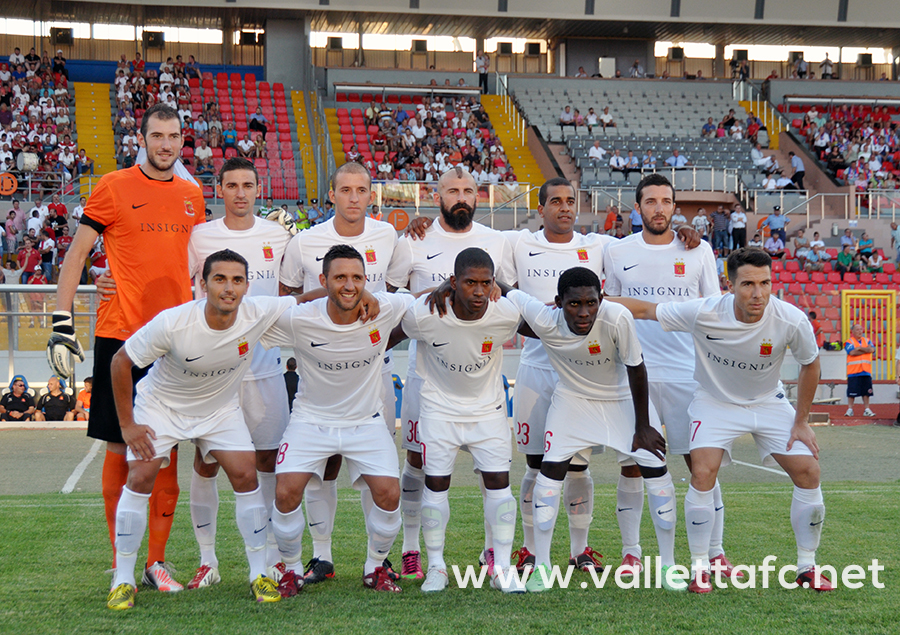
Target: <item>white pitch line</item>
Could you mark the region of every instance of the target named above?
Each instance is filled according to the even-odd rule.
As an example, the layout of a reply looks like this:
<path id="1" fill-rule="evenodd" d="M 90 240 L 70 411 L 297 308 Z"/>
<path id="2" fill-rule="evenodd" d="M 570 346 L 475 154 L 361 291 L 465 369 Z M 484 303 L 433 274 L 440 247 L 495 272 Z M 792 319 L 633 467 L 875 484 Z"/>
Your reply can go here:
<path id="1" fill-rule="evenodd" d="M 765 471 L 784 476 L 788 476 L 784 471 L 766 467 L 753 464 L 737 460 L 732 459 L 732 463 Z"/>
<path id="2" fill-rule="evenodd" d="M 72 493 L 81 477 L 91 462 L 99 452 L 103 442 L 99 440 L 95 440 L 88 453 L 76 467 L 69 477 L 60 492 L 64 494 Z"/>

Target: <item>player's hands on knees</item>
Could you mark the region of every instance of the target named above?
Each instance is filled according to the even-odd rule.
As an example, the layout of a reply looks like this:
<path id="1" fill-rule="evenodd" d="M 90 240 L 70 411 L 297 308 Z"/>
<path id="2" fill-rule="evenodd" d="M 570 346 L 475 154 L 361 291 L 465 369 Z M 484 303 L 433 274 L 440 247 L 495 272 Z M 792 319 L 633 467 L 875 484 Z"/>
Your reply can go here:
<path id="1" fill-rule="evenodd" d="M 409 222 L 404 235 L 414 240 L 420 240 L 425 238 L 425 231 L 434 223 L 433 219 L 425 217 L 418 217 Z"/>
<path id="2" fill-rule="evenodd" d="M 110 301 L 117 292 L 116 283 L 109 269 L 106 269 L 101 275 L 96 278 L 95 282 L 101 302 Z"/>
<path id="3" fill-rule="evenodd" d="M 792 428 L 790 437 L 786 449 L 790 451 L 795 441 L 799 441 L 806 445 L 812 453 L 814 458 L 818 461 L 819 455 L 819 449 L 814 432 L 806 421 L 796 422 Z"/>
<path id="4" fill-rule="evenodd" d="M 122 426 L 122 433 L 123 439 L 126 444 L 139 459 L 147 461 L 152 460 L 155 456 L 155 449 L 152 441 L 157 439 L 153 429 L 146 425 L 132 424 L 127 426 Z"/>
<path id="5" fill-rule="evenodd" d="M 452 294 L 452 288 L 449 280 L 444 280 L 441 284 L 432 291 L 427 297 L 427 303 L 432 314 L 437 310 L 439 317 L 443 317 L 447 311 L 447 298 Z"/>
<path id="6" fill-rule="evenodd" d="M 654 428 L 648 425 L 637 429 L 633 438 L 632 452 L 642 449 L 647 450 L 662 460 L 665 460 L 666 446 L 666 441 L 660 432 Z"/>
<path id="7" fill-rule="evenodd" d="M 676 232 L 679 239 L 685 246 L 688 251 L 695 248 L 701 243 L 701 234 L 690 226 L 682 225 Z"/>
<path id="8" fill-rule="evenodd" d="M 364 323 L 375 320 L 380 312 L 380 304 L 373 294 L 367 290 L 363 290 L 362 299 L 361 297 L 360 305 L 362 309 L 361 318 Z"/>

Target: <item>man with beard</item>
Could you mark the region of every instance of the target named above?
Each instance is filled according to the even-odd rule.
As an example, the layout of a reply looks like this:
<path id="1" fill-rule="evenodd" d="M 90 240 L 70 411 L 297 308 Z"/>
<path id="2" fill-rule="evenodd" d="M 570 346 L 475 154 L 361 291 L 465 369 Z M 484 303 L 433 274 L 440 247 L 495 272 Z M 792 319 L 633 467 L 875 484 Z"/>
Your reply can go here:
<path id="1" fill-rule="evenodd" d="M 644 222 L 642 231 L 608 246 L 604 253 L 605 295 L 631 297 L 656 302 L 681 302 L 720 294 L 715 258 L 708 242 L 702 240 L 698 248 L 687 251 L 670 226 L 675 207 L 675 192 L 668 179 L 658 173 L 644 178 L 637 187 L 635 207 Z M 643 348 L 649 383 L 650 400 L 666 430 L 669 452 L 683 455 L 690 469 L 689 424 L 688 408 L 697 385 L 694 379 L 694 347 L 689 334 L 664 332 L 657 322 L 638 321 L 635 327 Z M 617 516 L 623 543 L 623 566 L 636 575 L 641 571 L 642 552 L 639 542 L 645 482 L 637 465 L 622 466 L 617 489 Z M 709 557 L 713 561 L 720 561 L 729 576 L 732 569 L 722 550 L 724 509 L 717 481 L 714 490 L 716 511 Z M 660 548 L 663 567 L 674 565 L 674 527 L 661 527 L 655 513 L 653 517 Z M 658 491 L 647 481 L 651 509 L 658 507 L 657 500 L 674 500 L 674 491 Z"/>
<path id="2" fill-rule="evenodd" d="M 478 195 L 475 179 L 458 166 L 441 175 L 434 198 L 441 211 L 438 221 L 428 226 L 423 239 L 415 240 L 408 236 L 400 239 L 386 277 L 387 290 L 405 287 L 415 293 L 437 286 L 452 275 L 457 255 L 466 248 L 479 247 L 488 252 L 494 262 L 496 279 L 506 283 L 514 282 L 514 267 L 509 243 L 501 233 L 473 221 Z M 420 513 L 425 482 L 418 429 L 419 415 L 419 397 L 423 381 L 416 373 L 416 342 L 410 344 L 409 369 L 403 395 L 402 413 L 402 448 L 408 451 L 401 477 L 401 511 L 403 519 L 403 561 L 402 576 L 419 580 L 424 576 L 421 564 L 419 534 L 421 523 Z M 486 523 L 485 552 L 489 565 L 492 558 L 493 538 Z"/>
<path id="3" fill-rule="evenodd" d="M 103 235 L 110 269 L 117 283 L 118 294 L 98 307 L 94 349 L 94 400 L 87 436 L 108 442 L 102 477 L 102 489 L 111 543 L 115 542 L 115 512 L 128 472 L 126 451 L 113 399 L 111 361 L 126 339 L 163 310 L 191 300 L 191 287 L 188 269 L 188 244 L 193 226 L 205 222 L 203 195 L 197 186 L 174 176 L 174 167 L 182 147 L 181 123 L 174 109 L 158 104 L 145 112 L 137 142 L 148 151 L 146 164 L 105 175 L 93 191 L 59 275 L 57 309 L 53 315 L 53 333 L 48 344 L 48 357 L 57 375 L 71 377 L 73 370 L 70 352 L 83 361 L 83 351 L 75 336 L 72 308 L 83 265 L 99 235 Z M 150 500 L 148 561 L 142 582 L 167 593 L 183 589 L 170 575 L 165 560 L 165 550 L 179 493 L 174 453 L 170 466 L 159 471 Z M 136 368 L 131 372 L 135 384 L 148 370 Z"/>

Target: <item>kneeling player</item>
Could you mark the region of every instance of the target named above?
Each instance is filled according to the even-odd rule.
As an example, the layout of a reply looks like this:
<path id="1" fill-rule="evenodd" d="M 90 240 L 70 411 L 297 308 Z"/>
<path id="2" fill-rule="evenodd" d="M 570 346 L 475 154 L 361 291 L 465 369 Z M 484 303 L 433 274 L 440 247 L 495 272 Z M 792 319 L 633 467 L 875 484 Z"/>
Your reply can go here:
<path id="1" fill-rule="evenodd" d="M 247 291 L 247 261 L 234 252 L 224 250 L 211 255 L 205 262 L 201 283 L 208 299 L 195 301 L 164 311 L 134 334 L 114 356 L 111 369 L 117 414 L 128 451 L 128 477 L 116 510 L 117 570 L 107 604 L 112 610 L 133 608 L 136 590 L 134 568 L 147 523 L 147 502 L 159 469 L 169 463 L 171 448 L 181 441 L 192 440 L 206 457 L 213 457 L 227 473 L 235 492 L 237 525 L 244 540 L 250 567 L 251 588 L 257 602 L 273 602 L 281 599 L 275 583 L 265 576 L 266 509 L 256 476 L 254 447 L 238 404 L 238 386 L 249 365 L 250 352 L 263 334 L 294 301 L 288 298 L 243 298 Z M 132 407 L 131 369 L 157 362 L 137 387 L 137 397 Z"/>
<path id="2" fill-rule="evenodd" d="M 711 592 L 708 554 L 714 509 L 713 489 L 720 465 L 730 464 L 733 441 L 746 433 L 752 434 L 764 463 L 781 465 L 795 483 L 790 515 L 798 549 L 798 584 L 821 591 L 833 590 L 830 581 L 816 569 L 815 553 L 819 543 L 825 510 L 820 484 L 817 442 L 807 419 L 819 378 L 818 346 L 809 322 L 801 310 L 771 296 L 771 257 L 759 249 L 742 249 L 733 252 L 728 259 L 729 286 L 733 294 L 679 303 L 654 304 L 626 298 L 618 299 L 639 319 L 658 320 L 664 330 L 692 333 L 695 349 L 695 378 L 700 385 L 690 406 L 692 475 L 690 488 L 685 498 L 685 518 L 694 574 L 688 590 L 699 593 Z M 797 410 L 788 403 L 779 376 L 787 347 L 800 364 Z M 720 567 L 712 566 L 713 571 L 720 574 Z"/>
<path id="3" fill-rule="evenodd" d="M 559 379 L 551 401 L 544 434 L 545 452 L 540 473 L 536 479 L 533 501 L 537 568 L 549 567 L 552 536 L 557 516 L 562 485 L 569 463 L 575 455 L 600 444 L 616 450 L 620 464 L 638 464 L 647 487 L 664 571 L 674 564 L 674 530 L 676 521 L 674 487 L 665 462 L 665 443 L 655 411 L 649 409 L 647 376 L 632 317 L 619 307 L 602 300 L 600 280 L 593 271 L 576 266 L 560 275 L 555 307 L 549 307 L 524 292 L 513 290 L 507 296 L 517 307 L 536 336 L 540 338 Z M 544 577 L 537 571 L 529 577 L 526 587 L 532 593 L 546 590 Z M 662 583 L 669 589 L 668 575 L 664 575 Z"/>

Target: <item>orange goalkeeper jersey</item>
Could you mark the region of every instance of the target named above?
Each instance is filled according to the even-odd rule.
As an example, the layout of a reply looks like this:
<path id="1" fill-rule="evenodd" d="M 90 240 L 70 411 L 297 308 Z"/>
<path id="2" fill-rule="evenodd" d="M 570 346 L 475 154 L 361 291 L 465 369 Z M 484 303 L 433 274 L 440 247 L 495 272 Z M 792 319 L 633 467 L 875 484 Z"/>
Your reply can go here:
<path id="1" fill-rule="evenodd" d="M 192 299 L 188 263 L 188 244 L 193 226 L 205 222 L 205 207 L 202 192 L 195 185 L 176 176 L 167 182 L 150 179 L 136 166 L 105 175 L 100 181 L 88 200 L 82 221 L 103 235 L 110 271 L 116 281 L 117 292 L 110 301 L 99 304 L 96 331 L 97 336 L 124 340 L 162 311 Z"/>

